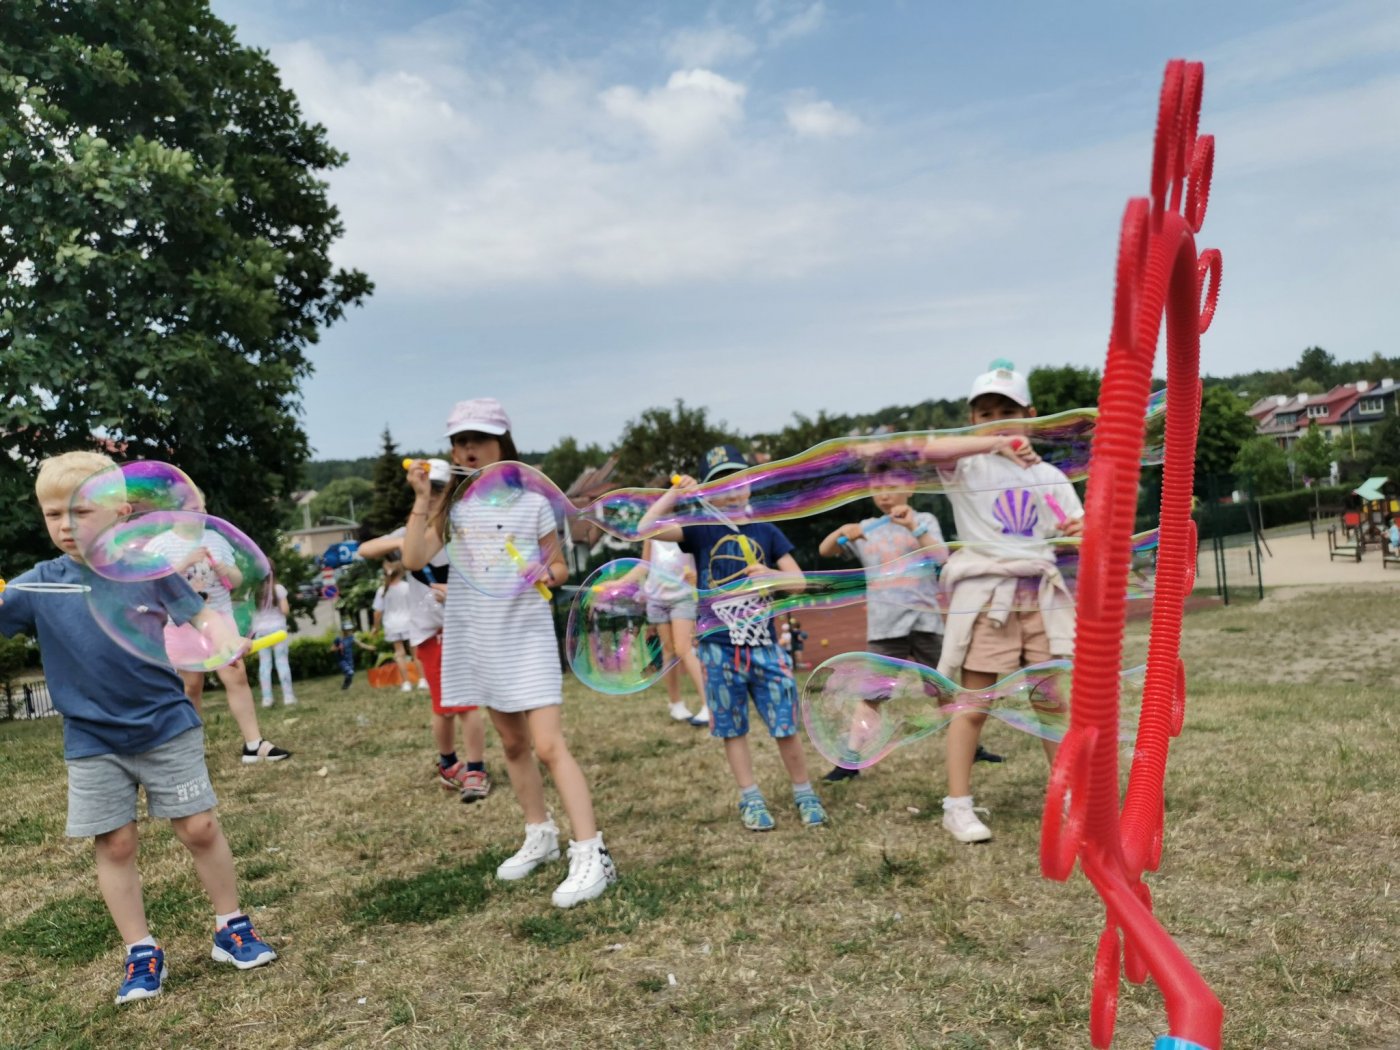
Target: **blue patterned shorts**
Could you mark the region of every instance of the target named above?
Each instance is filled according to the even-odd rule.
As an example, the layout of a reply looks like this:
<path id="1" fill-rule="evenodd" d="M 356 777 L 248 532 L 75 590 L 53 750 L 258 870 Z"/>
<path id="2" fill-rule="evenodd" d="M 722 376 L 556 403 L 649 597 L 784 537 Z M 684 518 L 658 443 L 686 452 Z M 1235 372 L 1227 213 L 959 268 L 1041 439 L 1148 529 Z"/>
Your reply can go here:
<path id="1" fill-rule="evenodd" d="M 701 642 L 698 653 L 706 671 L 706 699 L 713 718 L 712 736 L 725 739 L 746 736 L 749 728 L 748 705 L 750 697 L 773 738 L 780 739 L 797 734 L 797 690 L 788 653 L 777 645 L 755 646 L 733 646 L 710 642 Z"/>

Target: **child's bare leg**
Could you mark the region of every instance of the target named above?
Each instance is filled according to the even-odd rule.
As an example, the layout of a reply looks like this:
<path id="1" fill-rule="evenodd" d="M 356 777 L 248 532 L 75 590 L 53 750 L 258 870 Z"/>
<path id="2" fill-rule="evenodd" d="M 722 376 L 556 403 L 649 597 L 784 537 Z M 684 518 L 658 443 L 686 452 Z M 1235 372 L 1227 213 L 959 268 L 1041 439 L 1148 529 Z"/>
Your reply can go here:
<path id="1" fill-rule="evenodd" d="M 172 829 L 179 840 L 189 850 L 197 873 L 216 914 L 229 914 L 239 910 L 234 862 L 229 845 L 213 812 L 205 812 L 171 820 Z"/>
<path id="2" fill-rule="evenodd" d="M 751 754 L 746 735 L 724 738 L 726 758 L 739 788 L 743 790 L 755 785 Z"/>
<path id="3" fill-rule="evenodd" d="M 529 732 L 533 739 L 536 756 L 549 769 L 570 824 L 572 838 L 576 841 L 587 841 L 597 834 L 596 819 L 587 782 L 580 767 L 568 749 L 562 734 L 561 709 L 557 704 L 529 711 L 527 716 Z"/>
<path id="4" fill-rule="evenodd" d="M 453 725 L 455 716 L 432 713 L 432 730 L 435 743 L 439 753 L 445 755 L 450 754 L 454 751 L 453 742 L 454 736 Z"/>
<path id="5" fill-rule="evenodd" d="M 393 658 L 400 672 L 401 679 L 404 683 L 409 681 L 408 669 L 409 659 L 403 641 L 395 641 L 392 643 L 393 649 Z"/>
<path id="6" fill-rule="evenodd" d="M 542 824 L 549 816 L 545 805 L 542 778 L 531 743 L 530 726 L 524 713 L 510 713 L 491 710 L 492 721 L 500 737 L 511 785 L 528 824 Z"/>
<path id="7" fill-rule="evenodd" d="M 124 944 L 131 944 L 141 941 L 149 935 L 143 902 L 141 881 L 136 861 L 139 848 L 137 824 L 133 821 L 115 830 L 94 837 L 97 880 L 100 891 Z"/>
<path id="8" fill-rule="evenodd" d="M 975 713 L 963 712 L 954 717 L 947 730 L 946 761 L 949 797 L 963 797 L 971 795 L 971 772 L 982 728 L 987 718 L 986 713 Z M 991 687 L 999 679 L 995 674 L 964 669 L 962 673 L 962 685 L 964 689 L 983 690 Z"/>
<path id="9" fill-rule="evenodd" d="M 694 622 L 686 619 L 672 619 L 671 624 L 674 645 L 680 661 L 685 668 L 696 688 L 698 694 L 703 701 L 706 695 L 704 673 L 693 644 Z"/>
<path id="10" fill-rule="evenodd" d="M 465 712 L 461 716 L 464 760 L 470 762 L 485 762 L 485 721 L 481 708 L 476 708 Z"/>
<path id="11" fill-rule="evenodd" d="M 663 677 L 669 700 L 669 704 L 673 706 L 680 701 L 680 683 L 678 675 L 678 669 L 674 664 L 676 652 L 671 624 L 664 623 L 655 625 L 662 649 L 663 666 L 668 667 Z"/>
<path id="12" fill-rule="evenodd" d="M 197 714 L 202 718 L 202 697 L 205 678 L 203 672 L 195 672 L 182 670 L 179 672 L 183 685 L 185 694 L 195 708 Z"/>
<path id="13" fill-rule="evenodd" d="M 802 784 L 810 781 L 804 753 L 800 740 L 797 735 L 777 739 L 775 742 L 781 758 L 793 784 Z"/>
<path id="14" fill-rule="evenodd" d="M 250 743 L 261 740 L 262 736 L 257 718 L 252 691 L 248 681 L 243 661 L 239 660 L 217 670 L 217 674 L 225 689 L 230 713 L 239 727 L 246 743 Z"/>

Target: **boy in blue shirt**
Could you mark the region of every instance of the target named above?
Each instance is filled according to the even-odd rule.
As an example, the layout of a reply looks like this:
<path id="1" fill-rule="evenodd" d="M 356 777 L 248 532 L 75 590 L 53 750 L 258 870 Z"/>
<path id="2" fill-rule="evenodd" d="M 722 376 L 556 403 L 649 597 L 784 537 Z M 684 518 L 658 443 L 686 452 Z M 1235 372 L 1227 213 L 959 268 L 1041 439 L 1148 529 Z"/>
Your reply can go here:
<path id="1" fill-rule="evenodd" d="M 94 838 L 98 886 L 127 950 L 123 981 L 115 1000 L 119 1004 L 160 994 L 165 968 L 164 954 L 147 927 L 138 868 L 137 793 L 144 787 L 150 816 L 170 818 L 176 836 L 188 850 L 215 912 L 212 958 L 248 970 L 277 958 L 239 908 L 233 857 L 213 810 L 216 801 L 205 763 L 202 725 L 174 669 L 143 661 L 115 642 L 97 622 L 83 593 L 31 593 L 10 587 L 0 605 L 0 634 L 32 633 L 38 638 L 52 701 L 63 716 L 64 751 L 68 774 L 68 836 Z M 36 494 L 50 538 L 63 555 L 40 563 L 11 583 L 78 583 L 94 590 L 93 599 L 123 610 L 124 625 L 159 643 L 167 620 L 194 624 L 218 637 L 226 632 L 229 650 L 241 644 L 178 573 L 143 583 L 114 582 L 95 575 L 83 564 L 84 543 L 118 520 L 119 511 L 85 503 L 69 505 L 75 488 L 92 474 L 115 466 L 106 455 L 75 451 L 43 461 L 36 479 Z"/>
<path id="2" fill-rule="evenodd" d="M 674 525 L 649 533 L 649 527 L 698 486 L 694 478 L 680 475 L 672 489 L 662 495 L 642 519 L 641 531 L 655 539 L 674 541 L 696 558 L 701 592 L 729 589 L 722 597 L 705 596 L 711 612 L 728 627 L 727 634 L 707 636 L 698 645 L 706 679 L 706 697 L 711 716 L 711 735 L 724 740 L 726 756 L 740 790 L 739 811 L 745 827 L 755 831 L 770 831 L 775 823 L 755 780 L 748 740 L 748 704 L 751 697 L 767 726 L 793 784 L 794 800 L 804 825 L 816 827 L 827 822 L 826 812 L 812 788 L 798 733 L 797 694 L 790 657 L 774 640 L 766 611 L 770 604 L 765 592 L 779 587 L 792 593 L 806 589 L 802 573 L 791 553 L 793 544 L 771 523 Z M 743 453 L 730 444 L 712 449 L 702 461 L 698 472 L 707 483 L 745 468 Z M 746 487 L 709 497 L 709 503 L 720 512 L 741 510 L 749 498 Z"/>

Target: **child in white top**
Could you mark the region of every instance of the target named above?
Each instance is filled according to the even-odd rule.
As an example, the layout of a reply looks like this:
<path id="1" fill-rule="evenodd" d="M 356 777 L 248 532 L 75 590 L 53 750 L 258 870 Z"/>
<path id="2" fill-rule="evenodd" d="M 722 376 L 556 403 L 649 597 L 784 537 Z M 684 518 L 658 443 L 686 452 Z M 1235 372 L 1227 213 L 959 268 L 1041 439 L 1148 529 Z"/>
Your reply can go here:
<path id="1" fill-rule="evenodd" d="M 522 879 L 542 863 L 559 858 L 558 831 L 546 808 L 538 758 L 550 771 L 576 838 L 569 846 L 569 874 L 552 895 L 554 905 L 565 908 L 601 895 L 616 879 L 616 872 L 597 826 L 586 778 L 564 741 L 560 714 L 562 679 L 551 605 L 531 586 L 512 598 L 491 597 L 469 586 L 458 570 L 450 576 L 444 635 L 443 690 L 462 689 L 454 698 L 487 707 L 501 739 L 512 787 L 526 815 L 525 843 L 496 870 L 498 879 Z M 469 545 L 473 556 L 512 537 L 528 564 L 519 572 L 532 581 L 554 587 L 568 579 L 552 509 L 544 497 L 521 488 L 519 496 L 502 504 L 471 500 L 469 487 L 450 510 L 454 542 Z M 505 411 L 495 399 L 481 398 L 457 403 L 446 425 L 454 463 L 470 472 L 518 458 Z M 434 503 L 427 464 L 416 464 L 408 473 L 416 498 L 403 542 L 403 562 L 411 571 L 420 568 L 444 545 L 442 534 L 427 527 Z"/>
<path id="2" fill-rule="evenodd" d="M 1020 576 L 1012 609 L 985 608 L 980 614 L 951 614 L 940 670 L 969 690 L 984 690 L 1022 667 L 1072 654 L 1073 607 L 1037 608 L 1041 579 L 1055 573 L 1052 537 L 1080 535 L 1084 510 L 1075 490 L 1063 473 L 1029 452 L 1021 463 L 1001 456 L 975 455 L 962 458 L 943 473 L 961 543 L 969 544 L 952 557 L 944 571 L 945 587 L 952 579 L 950 607 L 957 607 L 959 590 L 1008 573 Z M 947 734 L 948 795 L 944 800 L 944 827 L 960 842 L 979 842 L 991 839 L 991 832 L 974 812 L 970 774 L 986 714 L 963 714 L 951 722 Z M 1036 415 L 1026 379 L 1007 362 L 998 360 L 975 381 L 968 399 L 971 424 L 1028 419 Z M 1030 446 L 1027 438 L 1014 425 L 1003 431 Z M 1048 758 L 1053 760 L 1056 745 L 1042 740 Z"/>
<path id="3" fill-rule="evenodd" d="M 415 668 L 419 681 L 425 681 L 421 667 L 407 649 L 411 626 L 411 613 L 414 596 L 412 589 L 406 580 L 404 568 L 397 559 L 387 561 L 384 570 L 384 582 L 376 591 L 372 604 L 373 616 L 372 630 L 383 630 L 384 639 L 392 645 L 394 659 L 399 669 L 401 678 L 401 691 L 408 692 L 412 690 L 410 667 Z"/>
<path id="4" fill-rule="evenodd" d="M 287 589 L 270 572 L 259 591 L 259 604 L 252 621 L 253 635 L 257 638 L 287 630 L 290 608 Z M 291 706 L 297 702 L 293 691 L 289 655 L 290 641 L 284 638 L 280 643 L 259 650 L 259 679 L 263 708 L 273 707 L 272 674 L 274 663 L 282 688 L 284 705 Z"/>

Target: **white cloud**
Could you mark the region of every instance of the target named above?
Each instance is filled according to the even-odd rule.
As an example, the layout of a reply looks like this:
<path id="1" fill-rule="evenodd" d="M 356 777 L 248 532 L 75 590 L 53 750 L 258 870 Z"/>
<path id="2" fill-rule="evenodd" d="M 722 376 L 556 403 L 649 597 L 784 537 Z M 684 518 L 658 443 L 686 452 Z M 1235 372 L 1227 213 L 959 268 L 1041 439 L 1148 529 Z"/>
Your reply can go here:
<path id="1" fill-rule="evenodd" d="M 686 67 L 708 67 L 748 58 L 756 52 L 756 45 L 746 36 L 731 27 L 721 26 L 690 28 L 680 30 L 673 34 L 666 44 L 666 55 L 677 64 Z"/>
<path id="2" fill-rule="evenodd" d="M 855 115 L 839 109 L 828 100 L 794 100 L 785 107 L 785 114 L 789 125 L 799 136 L 814 138 L 828 138 L 852 135 L 862 130 L 862 123 Z"/>
<path id="3" fill-rule="evenodd" d="M 778 44 L 814 33 L 825 23 L 825 6 L 822 0 L 817 0 L 809 4 L 795 4 L 781 0 L 760 0 L 756 10 L 757 19 L 768 26 L 769 43 Z"/>
<path id="4" fill-rule="evenodd" d="M 628 85 L 611 87 L 601 93 L 600 98 L 606 111 L 612 116 L 639 125 L 664 151 L 686 151 L 707 143 L 726 134 L 731 127 L 742 120 L 746 87 L 704 68 L 672 72 L 665 86 L 643 93 Z"/>

